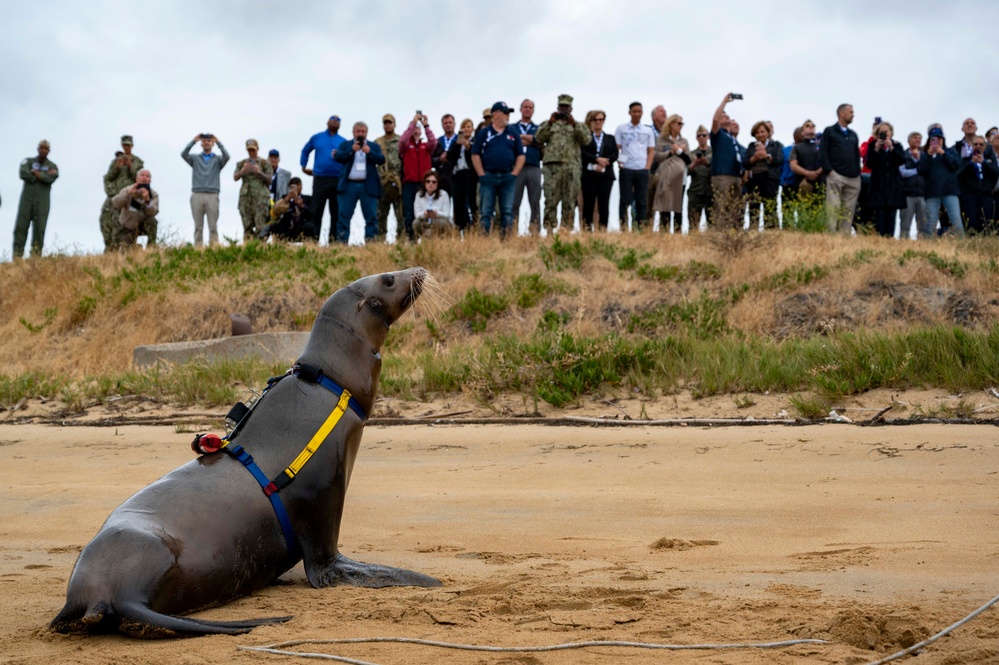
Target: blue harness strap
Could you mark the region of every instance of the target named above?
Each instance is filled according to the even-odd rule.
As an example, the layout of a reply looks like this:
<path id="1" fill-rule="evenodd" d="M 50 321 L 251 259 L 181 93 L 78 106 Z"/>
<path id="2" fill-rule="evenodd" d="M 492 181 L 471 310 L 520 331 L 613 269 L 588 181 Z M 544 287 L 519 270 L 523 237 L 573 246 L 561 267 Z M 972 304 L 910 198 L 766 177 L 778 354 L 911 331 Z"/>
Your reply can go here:
<path id="1" fill-rule="evenodd" d="M 328 377 L 323 373 L 322 369 L 309 365 L 299 363 L 294 366 L 291 371 L 292 374 L 304 380 L 319 384 L 331 392 L 338 396 L 344 392 L 344 388 Z M 349 407 L 359 416 L 362 422 L 366 421 L 367 417 L 363 408 L 355 398 L 351 396 L 348 403 Z"/>
<path id="2" fill-rule="evenodd" d="M 279 495 L 280 490 L 287 486 L 294 478 L 296 474 L 285 471 L 273 480 L 269 480 L 251 456 L 242 446 L 231 442 L 249 416 L 252 409 L 245 409 L 239 417 L 235 427 L 228 437 L 222 440 L 221 449 L 238 461 L 250 472 L 270 501 L 283 533 L 290 554 L 299 555 L 300 549 L 288 514 Z M 347 396 L 347 406 L 357 414 L 363 424 L 367 419 L 364 409 L 351 394 L 334 381 L 323 374 L 322 369 L 307 364 L 296 364 L 289 373 L 303 379 L 320 385 L 341 398 Z M 329 427 L 333 427 L 344 409 L 342 402 L 330 417 L 335 418 Z M 283 375 L 269 380 L 268 385 L 261 395 L 261 399 L 274 384 L 287 375 Z M 324 439 L 326 433 L 322 429 L 316 434 Z M 302 462 L 303 465 L 314 450 L 306 449 L 309 453 Z"/>
<path id="3" fill-rule="evenodd" d="M 251 455 L 238 444 L 224 446 L 223 450 L 242 464 L 250 472 L 260 485 L 264 493 L 270 501 L 278 520 L 288 547 L 289 553 L 298 556 L 299 548 L 290 519 L 281 500 L 276 486 L 269 480 L 256 463 Z"/>

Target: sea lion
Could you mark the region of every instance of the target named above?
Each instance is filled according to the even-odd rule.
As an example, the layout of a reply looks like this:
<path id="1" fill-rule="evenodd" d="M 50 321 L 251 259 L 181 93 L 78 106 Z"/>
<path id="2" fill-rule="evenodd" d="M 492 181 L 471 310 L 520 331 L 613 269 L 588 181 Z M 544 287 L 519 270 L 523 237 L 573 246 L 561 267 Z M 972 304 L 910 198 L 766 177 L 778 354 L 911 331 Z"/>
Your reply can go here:
<path id="1" fill-rule="evenodd" d="M 367 414 L 374 404 L 381 364 L 380 351 L 390 327 L 421 294 L 430 274 L 421 267 L 362 278 L 334 293 L 321 308 L 298 364 L 321 369 L 323 374 L 351 392 L 355 408 L 347 408 L 311 458 L 279 493 L 297 542 L 287 542 L 274 507 L 258 482 L 236 458 L 221 452 L 197 458 L 147 486 L 115 509 L 89 544 L 81 552 L 68 583 L 67 602 L 49 626 L 57 632 L 122 632 L 139 638 L 244 633 L 258 625 L 287 621 L 291 616 L 229 622 L 200 620 L 177 615 L 224 604 L 268 585 L 302 559 L 309 583 L 315 588 L 340 584 L 359 586 L 440 586 L 439 580 L 412 571 L 352 561 L 339 553 L 337 546 L 345 496 L 365 423 L 355 406 Z M 338 403 L 338 396 L 322 385 L 292 374 L 272 384 L 231 439 L 251 454 L 267 479 L 277 477 L 316 435 Z"/>

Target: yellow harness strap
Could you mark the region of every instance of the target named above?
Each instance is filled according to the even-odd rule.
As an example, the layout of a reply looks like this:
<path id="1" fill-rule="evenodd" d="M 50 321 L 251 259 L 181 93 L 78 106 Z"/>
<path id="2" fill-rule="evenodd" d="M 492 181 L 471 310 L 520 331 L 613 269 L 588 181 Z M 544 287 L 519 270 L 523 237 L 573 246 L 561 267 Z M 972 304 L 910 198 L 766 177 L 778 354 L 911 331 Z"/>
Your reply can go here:
<path id="1" fill-rule="evenodd" d="M 292 480 L 319 448 L 347 409 L 351 395 L 349 391 L 344 388 L 337 404 L 329 416 L 302 451 L 284 472 Z"/>

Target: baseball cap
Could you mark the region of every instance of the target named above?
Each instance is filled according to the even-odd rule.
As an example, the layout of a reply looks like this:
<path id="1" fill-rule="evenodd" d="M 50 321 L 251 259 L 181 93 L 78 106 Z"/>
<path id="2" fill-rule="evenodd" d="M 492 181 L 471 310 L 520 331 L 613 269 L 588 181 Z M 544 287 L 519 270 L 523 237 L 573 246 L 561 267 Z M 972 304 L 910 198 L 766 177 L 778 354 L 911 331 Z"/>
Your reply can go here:
<path id="1" fill-rule="evenodd" d="M 930 137 L 943 138 L 944 136 L 942 129 L 938 127 L 934 127 L 929 130 L 928 135 Z"/>
<path id="2" fill-rule="evenodd" d="M 573 100 L 573 96 L 566 94 L 562 94 L 558 96 L 558 105 L 565 105 L 572 106 Z"/>
<path id="3" fill-rule="evenodd" d="M 50 144 L 48 140 L 42 139 L 43 140 L 39 141 L 38 146 L 40 148 L 50 148 Z"/>
<path id="4" fill-rule="evenodd" d="M 329 119 L 330 120 L 334 120 L 338 122 L 342 121 L 341 120 L 340 116 L 336 115 L 331 115 Z"/>
<path id="5" fill-rule="evenodd" d="M 269 156 L 274 156 L 279 157 L 280 155 L 279 151 L 275 149 L 271 149 L 268 153 Z"/>
<path id="6" fill-rule="evenodd" d="M 492 105 L 491 112 L 499 111 L 509 115 L 513 110 L 506 105 L 505 102 L 499 101 Z"/>
<path id="7" fill-rule="evenodd" d="M 391 120 L 394 124 L 396 121 L 394 115 L 390 113 L 386 113 L 382 118 L 383 122 L 387 120 Z"/>
<path id="8" fill-rule="evenodd" d="M 258 142 L 254 139 L 251 138 L 246 141 L 246 147 L 249 148 L 258 149 L 259 147 Z"/>
<path id="9" fill-rule="evenodd" d="M 121 144 L 124 145 L 133 145 L 133 137 L 130 135 L 122 135 L 121 138 Z"/>

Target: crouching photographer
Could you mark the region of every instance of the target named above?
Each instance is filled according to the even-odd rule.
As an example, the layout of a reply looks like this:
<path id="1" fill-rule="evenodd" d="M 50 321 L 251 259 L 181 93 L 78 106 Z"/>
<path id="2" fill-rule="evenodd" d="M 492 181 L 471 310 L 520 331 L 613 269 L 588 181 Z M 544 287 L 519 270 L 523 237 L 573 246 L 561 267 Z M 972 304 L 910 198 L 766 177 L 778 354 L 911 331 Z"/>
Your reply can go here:
<path id="1" fill-rule="evenodd" d="M 152 247 L 156 245 L 157 223 L 156 216 L 159 211 L 159 202 L 158 193 L 150 187 L 152 173 L 144 168 L 137 173 L 135 183 L 121 189 L 112 199 L 112 206 L 120 213 L 112 231 L 110 249 L 125 250 L 136 247 L 138 236 L 143 235 L 147 237 L 147 247 Z"/>
<path id="2" fill-rule="evenodd" d="M 310 211 L 311 197 L 302 195 L 302 182 L 300 178 L 294 177 L 289 180 L 287 194 L 276 201 L 270 212 L 270 216 L 273 221 L 262 229 L 258 235 L 260 239 L 264 240 L 271 235 L 278 239 L 289 241 L 300 241 L 307 238 L 315 238 L 318 234 L 314 225 Z"/>
<path id="3" fill-rule="evenodd" d="M 450 199 L 447 193 L 441 189 L 437 172 L 432 169 L 424 175 L 421 187 L 414 201 L 415 222 L 413 226 L 416 237 L 436 237 L 452 235 L 455 229 L 451 218 L 450 207 Z"/>

